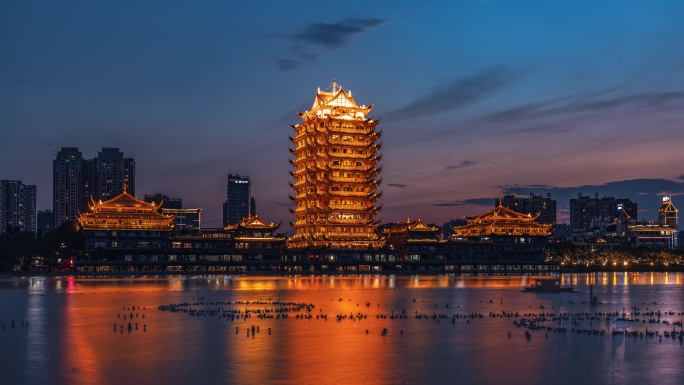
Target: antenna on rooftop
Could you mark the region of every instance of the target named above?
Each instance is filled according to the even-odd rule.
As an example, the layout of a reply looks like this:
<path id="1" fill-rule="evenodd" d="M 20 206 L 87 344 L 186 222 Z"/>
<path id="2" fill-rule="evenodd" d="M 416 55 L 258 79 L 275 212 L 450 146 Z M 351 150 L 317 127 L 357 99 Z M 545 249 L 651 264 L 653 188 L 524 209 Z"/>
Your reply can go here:
<path id="1" fill-rule="evenodd" d="M 330 87 L 327 88 L 331 89 L 331 93 L 334 94 L 342 87 L 338 85 L 335 78 L 333 78 L 333 82 Z"/>

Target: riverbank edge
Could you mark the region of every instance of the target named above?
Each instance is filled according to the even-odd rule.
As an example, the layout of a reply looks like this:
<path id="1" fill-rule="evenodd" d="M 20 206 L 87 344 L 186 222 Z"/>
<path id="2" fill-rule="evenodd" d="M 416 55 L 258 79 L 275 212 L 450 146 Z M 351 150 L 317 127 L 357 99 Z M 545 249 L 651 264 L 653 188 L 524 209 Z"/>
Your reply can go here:
<path id="1" fill-rule="evenodd" d="M 504 273 L 500 274 L 439 272 L 435 271 L 383 271 L 368 273 L 314 272 L 302 272 L 296 273 L 281 271 L 250 271 L 235 273 L 202 272 L 198 271 L 151 272 L 124 272 L 120 273 L 104 272 L 100 273 L 96 272 L 62 271 L 57 272 L 35 271 L 14 271 L 12 272 L 0 272 L 0 278 L 33 277 L 62 277 L 66 276 L 83 277 L 161 277 L 184 276 L 242 276 L 246 277 L 253 276 L 355 276 L 410 276 L 417 275 L 426 276 L 449 275 L 470 277 L 474 276 L 483 277 L 490 276 L 494 277 L 509 276 L 532 276 L 557 275 L 551 272 L 547 274 L 514 274 Z M 561 267 L 559 274 L 589 273 L 671 273 L 684 272 L 684 265 L 671 265 L 669 266 L 617 266 L 613 267 L 603 266 L 583 266 Z"/>

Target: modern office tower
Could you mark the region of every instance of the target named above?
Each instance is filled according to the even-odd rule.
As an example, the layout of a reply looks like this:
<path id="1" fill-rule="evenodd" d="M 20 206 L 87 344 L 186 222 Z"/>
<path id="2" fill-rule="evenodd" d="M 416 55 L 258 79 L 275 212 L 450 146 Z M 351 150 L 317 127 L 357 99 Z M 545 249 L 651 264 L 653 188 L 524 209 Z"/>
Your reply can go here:
<path id="1" fill-rule="evenodd" d="M 36 231 L 36 186 L 32 185 L 24 185 L 21 181 L 13 180 L 0 180 L 0 232 L 4 232 L 9 227 L 16 227 L 23 231 Z"/>
<path id="2" fill-rule="evenodd" d="M 536 222 L 542 224 L 556 224 L 556 201 L 551 199 L 550 193 L 545 197 L 541 195 L 532 194 L 528 197 L 516 197 L 512 195 L 507 195 L 502 198 L 497 198 L 495 202 L 495 207 L 500 205 L 520 213 L 535 215 L 540 214 Z"/>
<path id="3" fill-rule="evenodd" d="M 227 178 L 226 201 L 223 205 L 223 227 L 237 224 L 244 218 L 250 217 L 251 213 L 250 207 L 251 197 L 251 184 L 248 176 L 241 176 L 238 174 L 228 174 Z"/>
<path id="4" fill-rule="evenodd" d="M 66 220 L 77 220 L 78 214 L 88 212 L 91 199 L 97 202 L 101 200 L 108 200 L 120 194 L 125 189 L 133 194 L 135 189 L 135 161 L 131 158 L 125 158 L 118 148 L 102 148 L 97 157 L 90 159 L 83 158 L 82 154 L 76 147 L 63 147 L 53 161 L 53 209 L 56 227 Z"/>
<path id="5" fill-rule="evenodd" d="M 55 227 L 57 227 L 63 222 L 67 220 L 76 220 L 80 212 L 86 212 L 88 207 L 90 188 L 88 181 L 88 176 L 84 170 L 84 160 L 80 151 L 74 147 L 63 147 L 58 153 L 56 157 L 53 161 L 53 209 L 55 220 Z"/>
<path id="6" fill-rule="evenodd" d="M 108 200 L 118 195 L 122 192 L 125 184 L 127 190 L 131 195 L 135 196 L 135 160 L 131 158 L 124 158 L 124 154 L 117 148 L 110 148 L 104 147 L 92 161 L 92 183 L 93 199 L 97 201 L 102 200 Z"/>
<path id="7" fill-rule="evenodd" d="M 609 197 L 599 198 L 597 193 L 594 197 L 579 194 L 577 198 L 570 199 L 570 225 L 573 231 L 588 229 L 599 227 L 598 223 L 609 223 L 620 216 L 623 210 L 632 220 L 637 220 L 637 203 L 631 201 L 630 199 Z"/>
<path id="8" fill-rule="evenodd" d="M 158 204 L 161 203 L 161 209 L 182 209 L 183 207 L 182 198 L 171 198 L 164 194 L 158 193 L 156 194 L 149 194 L 144 196 L 144 200 L 145 202 Z"/>
<path id="9" fill-rule="evenodd" d="M 37 234 L 44 235 L 55 228 L 54 212 L 49 209 L 44 210 L 38 210 L 36 215 L 37 219 Z"/>
<path id="10" fill-rule="evenodd" d="M 659 211 L 659 224 L 669 226 L 675 229 L 675 233 L 678 229 L 678 211 L 672 203 L 670 195 L 663 198 L 663 202 Z"/>
<path id="11" fill-rule="evenodd" d="M 299 114 L 303 122 L 293 126 L 296 135 L 290 138 L 295 147 L 290 149 L 295 158 L 290 161 L 295 170 L 290 172 L 295 182 L 290 184 L 296 194 L 290 197 L 296 207 L 291 210 L 296 218 L 292 224 L 296 234 L 287 240 L 288 247 L 296 249 L 311 248 L 336 249 L 374 249 L 382 246 L 382 242 L 375 231 L 379 223 L 375 218 L 381 207 L 376 205 L 382 193 L 375 192 L 381 181 L 379 164 L 381 157 L 379 153 L 381 132 L 376 130 L 379 121 L 366 117 L 374 106 L 357 105 L 350 91 L 346 92 L 334 82 L 330 93 L 318 90 L 311 110 Z"/>

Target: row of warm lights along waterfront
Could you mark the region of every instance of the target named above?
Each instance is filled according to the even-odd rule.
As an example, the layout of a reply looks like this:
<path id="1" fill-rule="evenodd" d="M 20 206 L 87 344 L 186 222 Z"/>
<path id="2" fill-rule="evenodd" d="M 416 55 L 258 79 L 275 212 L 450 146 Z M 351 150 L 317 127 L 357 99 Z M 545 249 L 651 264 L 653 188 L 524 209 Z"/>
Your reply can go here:
<path id="1" fill-rule="evenodd" d="M 378 130 L 378 121 L 367 117 L 373 106 L 358 105 L 350 92 L 333 82 L 330 92 L 317 90 L 311 110 L 299 114 L 303 122 L 293 126 L 291 154 L 293 235 L 289 237 L 276 232 L 280 226 L 257 217 L 248 179 L 236 184 L 235 202 L 231 201 L 230 182 L 223 216 L 236 207 L 243 210 L 234 221 L 221 228 L 204 229 L 187 224 L 192 212 L 163 208 L 164 199 L 139 200 L 133 195 L 135 164 L 116 149 L 103 149 L 94 163 L 90 184 L 74 195 L 72 187 L 84 186 L 83 180 L 70 180 L 79 166 L 79 152 L 55 161 L 54 223 L 75 219 L 85 235 L 85 247 L 76 256 L 75 266 L 83 271 L 178 270 L 231 271 L 238 270 L 343 271 L 421 270 L 470 273 L 511 274 L 556 271 L 560 265 L 626 265 L 633 263 L 665 266 L 682 263 L 675 251 L 678 247 L 678 211 L 668 197 L 663 201 L 658 222 L 638 222 L 636 205 L 627 199 L 581 197 L 570 202 L 578 214 L 571 213 L 572 242 L 549 244 L 555 219 L 555 202 L 548 197 L 532 196 L 528 198 L 503 197 L 490 211 L 450 223 L 445 229 L 417 220 L 407 220 L 381 226 L 376 217 L 382 208 L 380 201 L 382 131 Z M 641 255 L 617 251 L 626 244 L 635 246 Z"/>

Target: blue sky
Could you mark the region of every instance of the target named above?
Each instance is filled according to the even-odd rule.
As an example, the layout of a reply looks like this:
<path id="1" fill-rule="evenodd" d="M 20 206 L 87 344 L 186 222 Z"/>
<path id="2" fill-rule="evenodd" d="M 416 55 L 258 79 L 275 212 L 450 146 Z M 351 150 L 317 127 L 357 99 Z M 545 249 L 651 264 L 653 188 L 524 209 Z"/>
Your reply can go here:
<path id="1" fill-rule="evenodd" d="M 675 206 L 684 190 L 683 165 L 684 97 L 683 1 L 491 1 L 432 2 L 304 1 L 291 2 L 157 1 L 8 1 L 0 3 L 0 179 L 18 179 L 38 186 L 38 209 L 51 208 L 51 161 L 61 146 L 76 146 L 89 158 L 103 147 L 118 147 L 137 162 L 137 196 L 159 192 L 183 199 L 186 207 L 202 207 L 204 226 L 219 226 L 227 173 L 250 175 L 259 215 L 274 222 L 293 220 L 287 209 L 290 125 L 300 122 L 296 112 L 309 109 L 318 86 L 325 90 L 334 78 L 362 104 L 376 104 L 373 113 L 383 131 L 383 209 L 379 216 L 385 223 L 411 217 L 437 223 L 486 210 L 503 194 L 553 193 L 562 219 L 569 199 L 580 193 L 632 198 L 639 203 L 642 219 L 654 219 L 662 194 L 673 194 Z"/>

